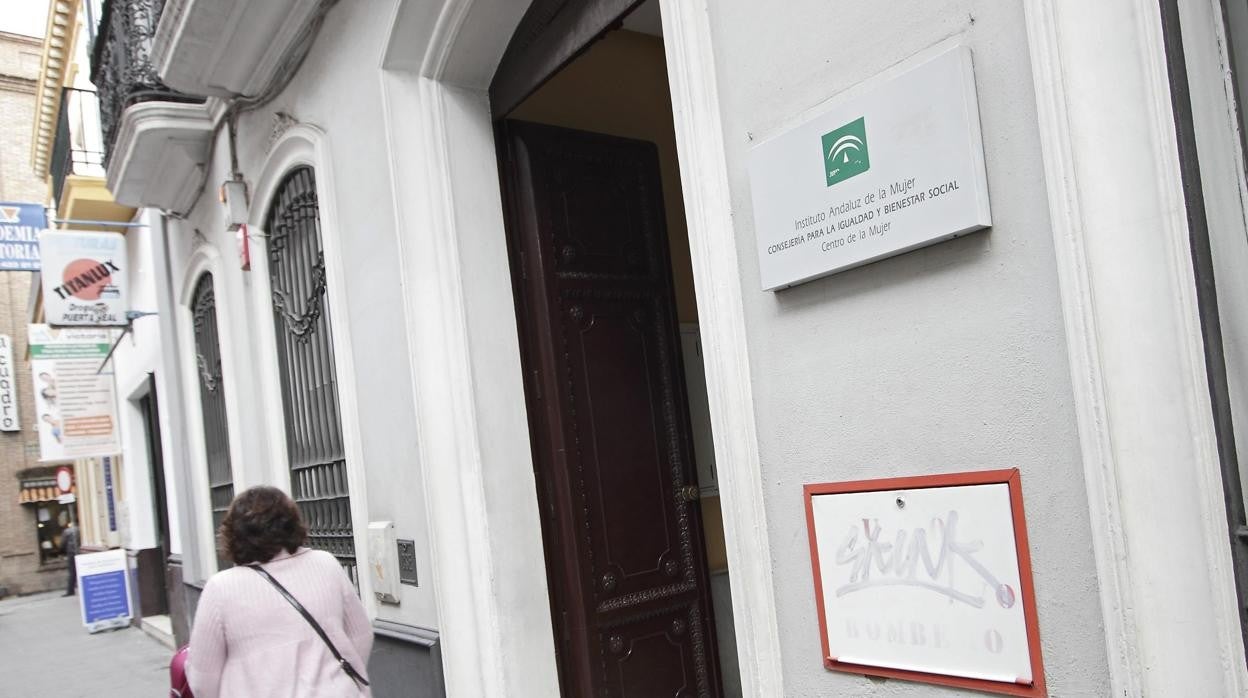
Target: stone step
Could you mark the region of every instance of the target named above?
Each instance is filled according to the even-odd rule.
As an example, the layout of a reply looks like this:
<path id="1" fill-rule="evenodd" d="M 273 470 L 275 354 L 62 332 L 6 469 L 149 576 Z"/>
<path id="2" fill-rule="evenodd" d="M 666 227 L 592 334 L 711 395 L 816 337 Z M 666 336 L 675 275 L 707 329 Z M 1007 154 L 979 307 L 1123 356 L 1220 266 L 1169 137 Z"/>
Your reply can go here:
<path id="1" fill-rule="evenodd" d="M 157 615 L 155 616 L 148 616 L 141 619 L 140 627 L 144 632 L 172 650 L 177 648 L 172 630 L 170 617 L 167 615 Z"/>

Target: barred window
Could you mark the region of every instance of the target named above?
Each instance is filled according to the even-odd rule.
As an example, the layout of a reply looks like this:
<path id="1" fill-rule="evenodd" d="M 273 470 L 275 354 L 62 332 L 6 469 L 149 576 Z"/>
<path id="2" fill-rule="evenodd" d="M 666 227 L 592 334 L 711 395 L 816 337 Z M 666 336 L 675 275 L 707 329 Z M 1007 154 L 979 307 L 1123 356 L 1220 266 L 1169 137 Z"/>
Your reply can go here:
<path id="1" fill-rule="evenodd" d="M 271 201 L 265 229 L 268 235 L 268 259 L 292 492 L 309 529 L 309 546 L 332 552 L 358 586 L 356 560 L 330 318 L 326 294 L 326 274 L 314 173 L 310 167 L 298 167 L 285 177 Z"/>
<path id="2" fill-rule="evenodd" d="M 193 320 L 196 359 L 209 485 L 210 502 L 214 532 L 218 529 L 234 496 L 228 427 L 226 417 L 225 389 L 222 379 L 221 357 L 213 278 L 210 273 L 204 273 L 195 286 L 191 307 Z M 231 564 L 218 553 L 218 565 L 222 570 Z"/>

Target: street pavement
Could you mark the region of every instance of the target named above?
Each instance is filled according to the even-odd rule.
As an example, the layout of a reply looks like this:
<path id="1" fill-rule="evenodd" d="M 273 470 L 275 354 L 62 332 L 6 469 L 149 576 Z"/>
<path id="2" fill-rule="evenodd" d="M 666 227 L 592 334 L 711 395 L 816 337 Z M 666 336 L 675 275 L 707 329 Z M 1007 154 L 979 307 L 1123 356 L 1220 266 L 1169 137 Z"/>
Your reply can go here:
<path id="1" fill-rule="evenodd" d="M 0 600 L 0 697 L 97 698 L 159 698 L 169 693 L 168 666 L 172 652 L 134 626 L 90 635 L 81 624 L 77 597 L 64 597 L 58 592 Z"/>

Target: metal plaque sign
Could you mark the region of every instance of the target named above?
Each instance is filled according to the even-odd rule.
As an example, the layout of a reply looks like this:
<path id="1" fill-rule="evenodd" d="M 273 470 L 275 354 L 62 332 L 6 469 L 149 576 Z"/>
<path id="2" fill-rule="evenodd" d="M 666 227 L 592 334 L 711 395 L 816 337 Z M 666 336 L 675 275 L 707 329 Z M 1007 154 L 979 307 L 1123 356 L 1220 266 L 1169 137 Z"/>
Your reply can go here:
<path id="1" fill-rule="evenodd" d="M 1044 679 L 1019 473 L 1017 469 L 813 485 L 805 486 L 806 511 L 823 654 L 826 668 L 1025 696 L 1044 696 Z"/>
<path id="2" fill-rule="evenodd" d="M 46 211 L 42 205 L 35 203 L 14 203 L 0 202 L 0 271 L 40 271 L 40 253 L 38 235 L 40 231 L 47 227 Z"/>
<path id="3" fill-rule="evenodd" d="M 39 235 L 43 269 L 42 274 L 45 313 L 48 324 L 55 326 L 122 326 L 126 325 L 126 245 L 124 236 L 117 233 L 47 230 Z"/>
<path id="4" fill-rule="evenodd" d="M 397 545 L 400 583 L 419 586 L 418 581 L 415 540 L 405 539 L 396 540 Z"/>
<path id="5" fill-rule="evenodd" d="M 970 49 L 956 45 L 919 64 L 898 66 L 830 101 L 816 116 L 763 142 L 751 150 L 749 167 L 762 289 L 777 290 L 990 226 L 991 220 Z"/>
<path id="6" fill-rule="evenodd" d="M 8 335 L 0 335 L 0 431 L 12 432 L 21 430 L 17 394 L 17 382 L 12 354 L 12 338 Z"/>

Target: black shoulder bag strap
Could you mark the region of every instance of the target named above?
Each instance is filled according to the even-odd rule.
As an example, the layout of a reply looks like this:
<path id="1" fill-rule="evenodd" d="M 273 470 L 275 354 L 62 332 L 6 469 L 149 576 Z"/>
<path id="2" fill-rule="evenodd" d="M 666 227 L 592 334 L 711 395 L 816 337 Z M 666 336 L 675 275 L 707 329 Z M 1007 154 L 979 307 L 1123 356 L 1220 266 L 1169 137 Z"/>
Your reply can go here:
<path id="1" fill-rule="evenodd" d="M 366 687 L 370 683 L 344 658 L 319 624 L 294 596 L 266 570 L 257 564 L 246 565 L 254 570 L 272 584 L 276 589 L 304 618 L 323 641 L 346 674 L 356 682 Z"/>

